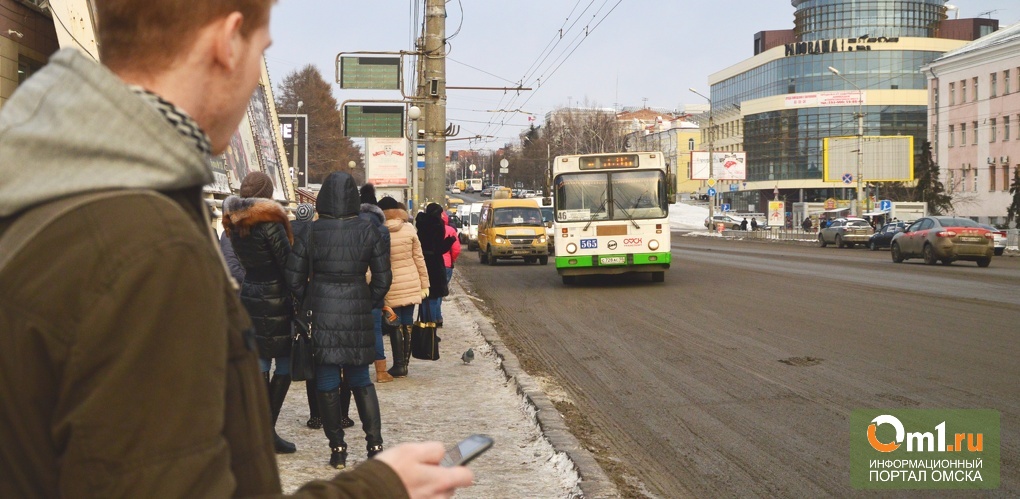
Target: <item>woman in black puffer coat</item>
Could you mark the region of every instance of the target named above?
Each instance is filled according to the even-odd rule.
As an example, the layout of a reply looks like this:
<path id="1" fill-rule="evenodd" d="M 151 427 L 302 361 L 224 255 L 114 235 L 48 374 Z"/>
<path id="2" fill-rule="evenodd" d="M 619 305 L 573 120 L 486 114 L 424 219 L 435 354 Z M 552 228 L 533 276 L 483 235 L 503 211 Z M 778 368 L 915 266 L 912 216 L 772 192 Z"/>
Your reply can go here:
<path id="1" fill-rule="evenodd" d="M 341 367 L 353 394 L 366 436 L 368 458 L 382 451 L 381 419 L 376 391 L 369 375 L 368 366 L 376 361 L 375 338 L 372 310 L 374 304 L 381 303 L 389 288 L 392 279 L 388 246 L 373 223 L 360 217 L 360 194 L 352 176 L 342 172 L 333 172 L 324 182 L 317 198 L 318 219 L 297 240 L 287 266 L 287 280 L 305 310 L 311 310 L 312 336 L 317 361 L 316 378 L 319 411 L 331 451 L 330 465 L 340 470 L 346 467 L 347 449 L 341 424 Z M 311 282 L 307 279 L 309 258 L 313 264 Z M 371 269 L 371 281 L 366 283 L 366 272 Z"/>
<path id="2" fill-rule="evenodd" d="M 240 192 L 241 198 L 230 196 L 224 202 L 224 231 L 228 234 L 236 256 L 245 270 L 244 282 L 241 286 L 241 300 L 252 320 L 259 352 L 261 370 L 267 381 L 271 413 L 274 429 L 273 433 L 275 450 L 279 453 L 293 453 L 297 447 L 276 435 L 275 425 L 291 382 L 289 357 L 291 345 L 291 323 L 293 308 L 290 290 L 285 280 L 284 271 L 293 240 L 291 225 L 282 206 L 272 200 L 273 186 L 269 177 L 261 172 L 252 172 L 243 179 Z M 276 368 L 271 381 L 269 370 L 275 358 Z"/>
<path id="3" fill-rule="evenodd" d="M 448 295 L 448 285 L 446 277 L 446 268 L 443 255 L 449 252 L 456 238 L 446 236 L 446 225 L 442 219 L 443 208 L 435 203 L 429 203 L 424 212 L 417 213 L 415 224 L 423 253 L 429 278 L 430 287 L 427 299 L 421 306 L 428 311 L 430 320 L 434 321 L 439 318 L 434 314 L 438 308 L 437 300 Z"/>

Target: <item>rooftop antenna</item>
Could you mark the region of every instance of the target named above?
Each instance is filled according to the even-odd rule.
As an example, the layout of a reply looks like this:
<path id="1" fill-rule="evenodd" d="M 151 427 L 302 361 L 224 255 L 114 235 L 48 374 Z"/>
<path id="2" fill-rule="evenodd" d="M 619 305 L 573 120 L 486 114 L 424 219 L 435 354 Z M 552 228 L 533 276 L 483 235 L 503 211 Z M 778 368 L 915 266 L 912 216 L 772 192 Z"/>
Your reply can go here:
<path id="1" fill-rule="evenodd" d="M 991 15 L 996 12 L 998 12 L 998 9 L 992 9 L 994 10 L 990 10 L 979 13 L 977 17 L 981 17 L 987 15 L 989 19 L 991 19 Z"/>

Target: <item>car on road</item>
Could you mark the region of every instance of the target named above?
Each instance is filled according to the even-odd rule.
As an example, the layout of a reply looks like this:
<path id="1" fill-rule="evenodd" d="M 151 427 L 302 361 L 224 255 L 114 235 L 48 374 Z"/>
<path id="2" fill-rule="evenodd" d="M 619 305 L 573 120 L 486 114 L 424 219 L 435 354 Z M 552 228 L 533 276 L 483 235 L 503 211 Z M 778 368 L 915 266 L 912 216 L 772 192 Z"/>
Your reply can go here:
<path id="1" fill-rule="evenodd" d="M 536 200 L 496 199 L 483 201 L 478 228 L 478 251 L 480 262 L 484 264 L 495 265 L 499 259 L 521 258 L 527 263 L 548 264 L 549 252 L 546 232 L 547 228 L 542 221 L 542 215 Z"/>
<path id="2" fill-rule="evenodd" d="M 840 248 L 851 248 L 856 244 L 864 244 L 868 243 L 871 236 L 875 231 L 866 219 L 851 217 L 834 219 L 829 226 L 820 230 L 817 237 L 819 247 L 825 247 L 829 244 L 833 244 Z"/>
<path id="3" fill-rule="evenodd" d="M 540 206 L 540 210 L 542 214 L 542 220 L 546 227 L 546 234 L 548 242 L 549 253 L 554 254 L 554 246 L 555 230 L 553 226 L 555 218 L 555 211 L 553 206 Z"/>
<path id="4" fill-rule="evenodd" d="M 462 192 L 460 188 L 456 186 L 454 186 L 450 188 L 451 195 L 452 194 L 459 194 Z"/>
<path id="5" fill-rule="evenodd" d="M 995 256 L 1001 256 L 1004 252 L 1007 240 L 1007 235 L 1005 230 L 999 229 L 987 224 L 978 224 L 983 228 L 990 230 L 993 234 L 994 252 Z"/>
<path id="6" fill-rule="evenodd" d="M 706 218 L 704 223 L 705 227 L 711 230 L 715 229 L 718 223 L 722 223 L 724 228 L 725 229 L 740 230 L 742 220 L 733 217 L 729 215 L 715 215 L 711 218 Z"/>
<path id="7" fill-rule="evenodd" d="M 868 247 L 873 251 L 890 247 L 892 239 L 896 234 L 903 231 L 908 226 L 907 222 L 901 221 L 896 221 L 884 225 L 869 238 Z"/>
<path id="8" fill-rule="evenodd" d="M 933 265 L 938 262 L 948 265 L 957 260 L 975 261 L 979 267 L 986 267 L 990 264 L 994 251 L 993 232 L 981 227 L 971 219 L 948 216 L 930 216 L 919 219 L 907 227 L 905 231 L 894 236 L 891 246 L 891 255 L 893 262 L 900 263 L 909 258 L 923 258 L 926 264 Z"/>
<path id="9" fill-rule="evenodd" d="M 483 188 L 481 192 L 481 196 L 486 197 L 491 197 L 493 188 L 489 187 L 485 187 L 487 188 Z"/>

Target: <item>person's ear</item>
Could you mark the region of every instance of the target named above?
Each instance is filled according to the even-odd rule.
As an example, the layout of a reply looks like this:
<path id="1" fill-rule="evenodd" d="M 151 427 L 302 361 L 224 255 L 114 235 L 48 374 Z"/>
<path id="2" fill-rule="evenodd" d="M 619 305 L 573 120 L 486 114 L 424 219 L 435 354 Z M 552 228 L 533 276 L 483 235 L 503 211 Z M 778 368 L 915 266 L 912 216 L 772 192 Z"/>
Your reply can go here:
<path id="1" fill-rule="evenodd" d="M 238 66 L 244 53 L 244 44 L 246 40 L 242 35 L 241 30 L 244 20 L 243 14 L 239 12 L 233 12 L 215 21 L 208 27 L 213 31 L 214 45 L 214 55 L 216 62 L 229 71 L 235 70 Z"/>

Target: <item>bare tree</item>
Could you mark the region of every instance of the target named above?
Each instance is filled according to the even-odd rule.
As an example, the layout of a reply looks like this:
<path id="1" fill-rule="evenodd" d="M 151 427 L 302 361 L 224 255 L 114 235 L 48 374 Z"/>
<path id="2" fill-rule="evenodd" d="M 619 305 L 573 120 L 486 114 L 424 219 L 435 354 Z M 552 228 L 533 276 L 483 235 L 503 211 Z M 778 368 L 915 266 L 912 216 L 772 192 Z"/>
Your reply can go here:
<path id="1" fill-rule="evenodd" d="M 330 172 L 343 171 L 351 173 L 359 184 L 364 181 L 363 154 L 359 147 L 341 133 L 342 114 L 338 107 L 338 103 L 332 94 L 332 89 L 315 66 L 308 65 L 285 76 L 276 93 L 277 110 L 279 114 L 293 114 L 299 111 L 298 103 L 301 101 L 300 112 L 308 115 L 308 182 L 313 183 L 321 183 Z M 349 161 L 354 161 L 356 165 L 353 171 L 348 167 Z"/>

